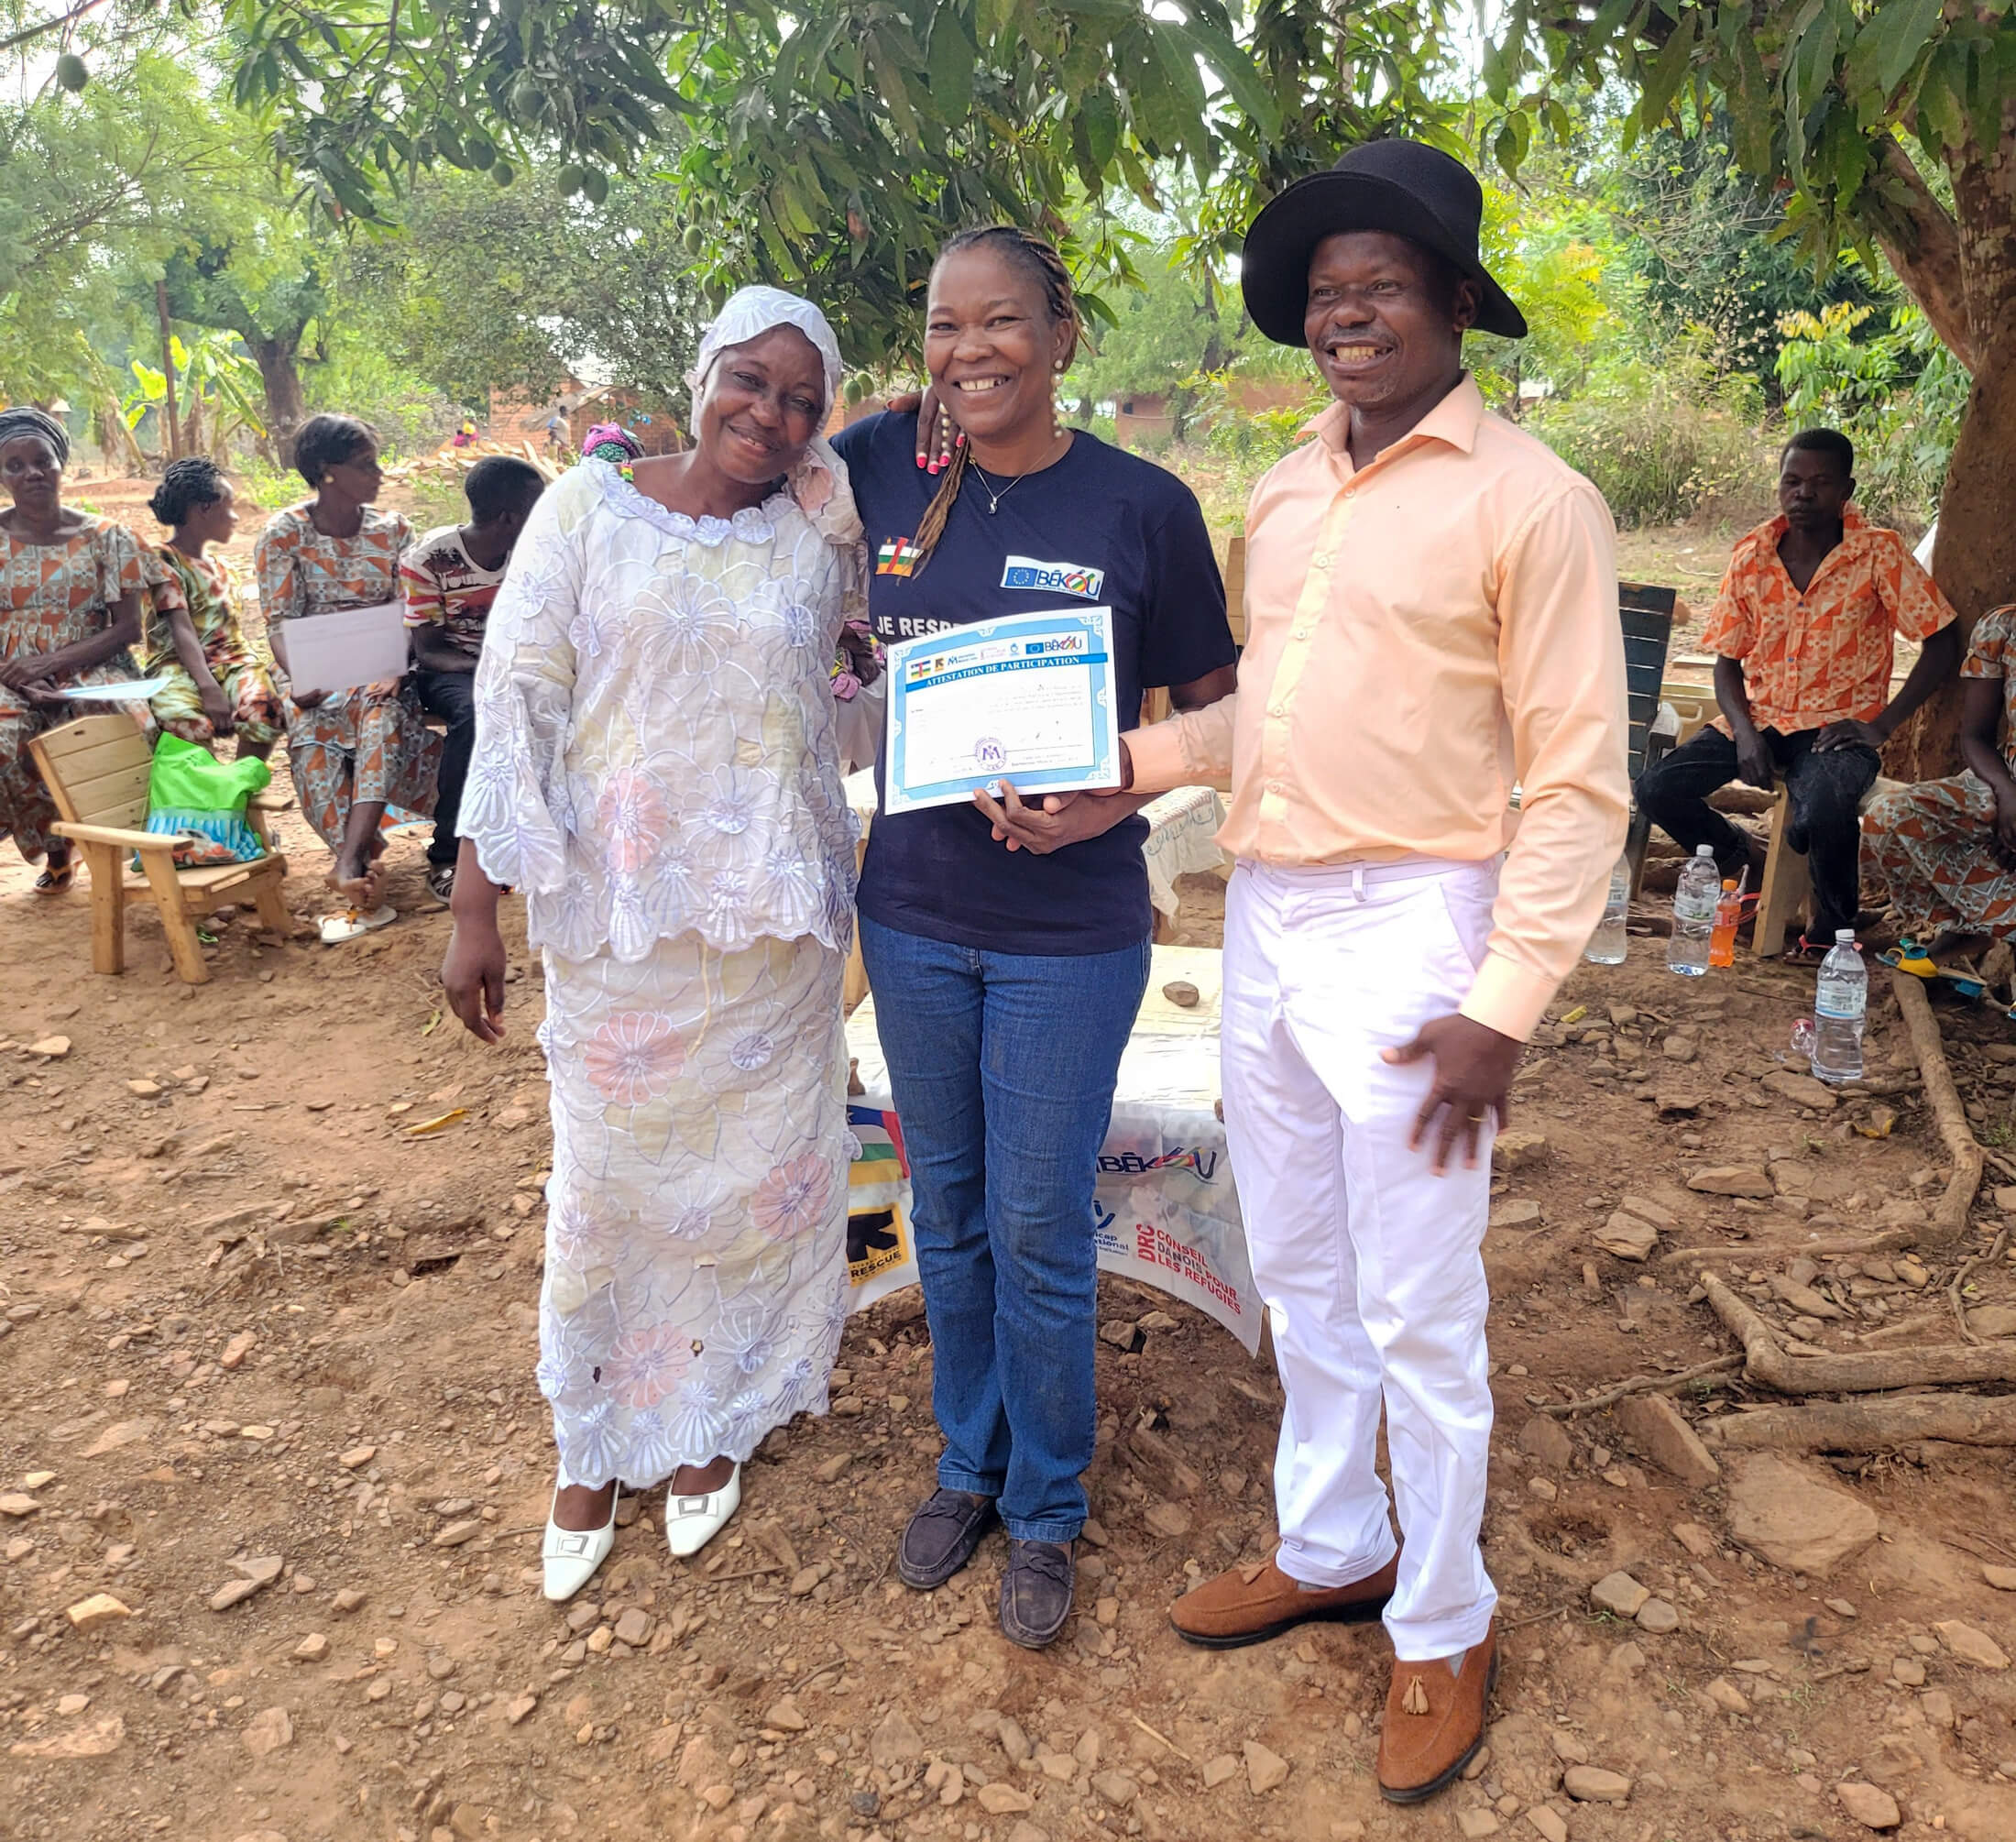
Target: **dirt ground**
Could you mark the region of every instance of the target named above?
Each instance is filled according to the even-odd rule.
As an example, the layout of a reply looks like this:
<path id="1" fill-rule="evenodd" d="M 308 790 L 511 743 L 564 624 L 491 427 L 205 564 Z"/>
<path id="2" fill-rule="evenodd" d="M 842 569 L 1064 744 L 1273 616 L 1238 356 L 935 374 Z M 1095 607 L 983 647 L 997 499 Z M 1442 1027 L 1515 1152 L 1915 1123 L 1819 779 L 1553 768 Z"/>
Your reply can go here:
<path id="1" fill-rule="evenodd" d="M 291 938 L 220 924 L 207 986 L 175 982 L 151 913 L 136 914 L 126 976 L 91 976 L 84 895 L 36 899 L 17 861 L 0 868 L 0 1837 L 25 1842 L 436 1842 L 664 1837 L 674 1842 L 1036 1842 L 1539 1837 L 1589 1842 L 1742 1842 L 1869 1835 L 1847 1808 L 1891 1797 L 1902 1836 L 2016 1838 L 2016 1597 L 1988 1576 L 2016 1566 L 2016 1483 L 2006 1453 L 1928 1443 L 1880 1458 L 1798 1461 L 1827 1513 L 1771 1538 L 1742 1520 L 1769 1476 L 1726 1450 L 1714 1481 L 1684 1484 L 1606 1409 L 1554 1420 L 1538 1410 L 1631 1376 L 1695 1366 L 1734 1350 L 1683 1268 L 1616 1257 L 1595 1240 L 1627 1197 L 1671 1246 L 1700 1245 L 1785 1333 L 1830 1351 L 1951 1342 L 1953 1263 L 1751 1262 L 1746 1239 L 1922 1219 L 1945 1157 L 1918 1094 L 1828 1096 L 1784 1078 L 1812 977 L 1748 961 L 1697 981 L 1668 975 L 1659 939 L 1635 937 L 1625 967 L 1581 969 L 1524 1063 L 1487 1252 L 1498 1423 L 1484 1541 L 1501 1594 L 1505 1660 L 1482 1771 L 1420 1810 L 1382 1804 L 1371 1779 L 1388 1654 L 1378 1628 L 1313 1626 L 1268 1646 L 1210 1654 L 1176 1640 L 1165 1611 L 1193 1578 L 1268 1551 L 1278 1391 L 1269 1362 L 1159 1294 L 1107 1281 L 1099 1362 L 1101 1420 L 1076 1617 L 1049 1653 L 1017 1650 L 994 1628 L 1000 1538 L 946 1590 L 918 1596 L 892 1577 L 893 1538 L 932 1478 L 931 1349 L 915 1293 L 888 1299 L 849 1327 L 832 1416 L 777 1433 L 748 1470 L 741 1515 L 696 1562 L 666 1554 L 656 1501 L 627 1502 L 615 1555 L 580 1602 L 550 1607 L 536 1589 L 553 1447 L 533 1376 L 545 1125 L 538 976 L 516 937 L 507 1043 L 487 1050 L 442 1016 L 435 979 L 448 919 L 424 894 L 420 839 L 392 845 L 393 928 L 341 949 L 312 941 L 324 853 L 290 811 Z M 2008 1145 L 2016 1024 L 1942 1002 L 1948 1045 L 1984 1144 Z M 1707 1439 L 1762 1396 L 1722 1375 L 1675 1398 Z M 1871 1076 L 1901 1072 L 1903 1031 L 1887 998 L 1872 1005 Z M 1823 1573 L 1790 1570 L 1820 1523 L 1848 1529 L 1851 1548 Z M 1216 942 L 1216 884 L 1187 878 L 1184 936 Z M 1654 1596 L 1634 1621 L 1590 1593 L 1621 1570 Z M 2016 1266 L 1977 1274 L 1972 1307 L 2016 1306 Z M 1688 1187 L 1708 1167 L 1736 1168 L 1743 1197 Z M 1977 1215 L 1984 1242 L 2001 1221 L 1987 1189 Z"/>

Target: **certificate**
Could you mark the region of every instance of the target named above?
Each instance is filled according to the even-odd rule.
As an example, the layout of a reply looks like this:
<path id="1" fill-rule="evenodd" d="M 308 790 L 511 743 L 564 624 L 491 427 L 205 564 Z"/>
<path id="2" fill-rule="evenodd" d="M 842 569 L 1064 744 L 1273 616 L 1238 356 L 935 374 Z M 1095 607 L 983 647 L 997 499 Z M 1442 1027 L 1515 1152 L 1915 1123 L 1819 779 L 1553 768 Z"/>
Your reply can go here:
<path id="1" fill-rule="evenodd" d="M 408 640 L 402 604 L 392 602 L 289 619 L 281 626 L 290 684 L 294 692 L 337 692 L 404 675 L 408 669 Z"/>
<path id="2" fill-rule="evenodd" d="M 1099 605 L 1001 617 L 896 643 L 888 649 L 889 692 L 884 810 L 891 814 L 969 802 L 973 793 L 1007 781 L 1023 795 L 1120 785 L 1111 610 Z"/>

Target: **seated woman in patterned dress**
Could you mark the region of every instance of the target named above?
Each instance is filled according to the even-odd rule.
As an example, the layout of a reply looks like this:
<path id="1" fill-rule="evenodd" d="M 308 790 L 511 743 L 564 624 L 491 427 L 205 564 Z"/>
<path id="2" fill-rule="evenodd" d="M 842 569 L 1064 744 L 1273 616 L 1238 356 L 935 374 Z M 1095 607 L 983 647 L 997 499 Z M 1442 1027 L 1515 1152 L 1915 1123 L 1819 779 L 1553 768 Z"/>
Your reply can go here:
<path id="1" fill-rule="evenodd" d="M 264 760 L 284 729 L 285 715 L 270 674 L 247 640 L 233 601 L 231 578 L 221 561 L 204 554 L 207 545 L 227 543 L 237 525 L 234 490 L 220 467 L 207 457 L 191 457 L 171 461 L 148 503 L 154 517 L 171 530 L 170 540 L 149 554 L 155 568 L 150 586 L 155 618 L 148 635 L 143 674 L 168 680 L 149 706 L 163 730 L 214 751 L 219 738 L 236 735 L 236 755 Z"/>
<path id="2" fill-rule="evenodd" d="M 1864 874 L 1886 883 L 1902 927 L 1937 963 L 1964 959 L 1997 940 L 2016 936 L 2016 603 L 1991 610 L 1975 626 L 1961 673 L 1963 696 L 1959 744 L 1966 773 L 1913 785 L 1876 797 L 1862 816 Z"/>
<path id="3" fill-rule="evenodd" d="M 390 809 L 409 817 L 432 815 L 440 751 L 439 740 L 429 733 L 409 675 L 334 694 L 288 687 L 289 763 L 304 815 L 335 857 L 327 883 L 349 900 L 353 913 L 324 922 L 324 939 L 344 938 L 397 917 L 381 905 L 380 827 Z M 254 551 L 261 604 L 275 657 L 286 672 L 288 622 L 399 600 L 398 561 L 414 535 L 404 515 L 373 509 L 382 478 L 375 433 L 354 418 L 319 414 L 302 425 L 294 441 L 293 466 L 315 492 L 313 499 L 274 516 L 261 534 Z"/>
<path id="4" fill-rule="evenodd" d="M 62 474 L 70 455 L 69 434 L 55 419 L 31 407 L 0 410 L 0 478 L 13 503 L 0 513 L 0 835 L 11 835 L 25 861 L 47 861 L 34 888 L 48 895 L 68 889 L 74 874 L 70 845 L 49 831 L 59 815 L 27 751 L 31 737 L 85 711 L 58 695 L 60 688 L 86 683 L 117 683 L 136 675 L 129 649 L 140 637 L 145 572 L 141 544 L 125 527 L 69 509 L 61 502 Z M 93 704 L 90 710 L 121 709 L 147 728 L 146 705 Z"/>

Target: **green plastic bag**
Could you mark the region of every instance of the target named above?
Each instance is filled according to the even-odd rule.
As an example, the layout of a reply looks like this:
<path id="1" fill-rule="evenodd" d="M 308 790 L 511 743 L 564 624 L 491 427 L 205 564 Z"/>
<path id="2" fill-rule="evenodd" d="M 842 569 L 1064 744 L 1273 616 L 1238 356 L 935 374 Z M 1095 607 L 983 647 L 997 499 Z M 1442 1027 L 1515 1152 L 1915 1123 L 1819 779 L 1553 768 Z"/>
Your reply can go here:
<path id="1" fill-rule="evenodd" d="M 266 854 L 263 843 L 244 817 L 249 795 L 268 786 L 272 775 L 267 762 L 248 757 L 224 763 L 201 746 L 165 733 L 156 746 L 149 779 L 147 831 L 185 838 L 173 855 L 179 868 L 256 860 Z"/>

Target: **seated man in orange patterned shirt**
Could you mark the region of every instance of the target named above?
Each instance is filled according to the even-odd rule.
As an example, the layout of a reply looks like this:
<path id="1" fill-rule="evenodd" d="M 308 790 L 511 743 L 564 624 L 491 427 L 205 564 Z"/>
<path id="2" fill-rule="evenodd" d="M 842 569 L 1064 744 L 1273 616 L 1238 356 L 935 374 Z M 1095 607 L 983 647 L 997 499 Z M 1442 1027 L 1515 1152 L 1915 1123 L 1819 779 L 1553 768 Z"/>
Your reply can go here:
<path id="1" fill-rule="evenodd" d="M 1853 446 L 1837 432 L 1817 428 L 1794 435 L 1781 454 L 1778 514 L 1737 543 L 1702 638 L 1715 661 L 1716 722 L 1641 773 L 1636 787 L 1638 806 L 1689 852 L 1707 842 L 1726 879 L 1750 866 L 1753 888 L 1760 879 L 1762 849 L 1707 805 L 1707 795 L 1735 779 L 1769 790 L 1782 777 L 1788 792 L 1787 841 L 1809 856 L 1813 893 L 1813 917 L 1790 957 L 1818 957 L 1839 930 L 1855 926 L 1859 905 L 1858 805 L 1878 773 L 1883 741 L 1957 668 L 1961 650 L 1955 612 L 1896 532 L 1868 524 L 1853 505 Z M 1894 698 L 1889 696 L 1895 634 L 1923 642 L 1919 658 Z"/>

